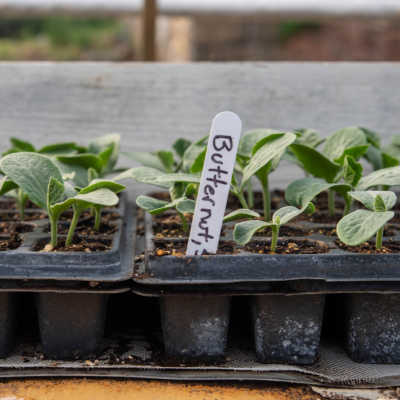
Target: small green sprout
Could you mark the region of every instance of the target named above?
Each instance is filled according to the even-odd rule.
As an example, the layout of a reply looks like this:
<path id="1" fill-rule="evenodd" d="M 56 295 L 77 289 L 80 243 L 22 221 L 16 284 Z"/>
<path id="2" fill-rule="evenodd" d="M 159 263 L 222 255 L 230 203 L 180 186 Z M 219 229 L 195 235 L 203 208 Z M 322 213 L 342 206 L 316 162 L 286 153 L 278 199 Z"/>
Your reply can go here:
<path id="1" fill-rule="evenodd" d="M 304 212 L 311 213 L 314 211 L 314 206 L 312 203 L 308 203 L 301 209 L 291 206 L 286 206 L 275 211 L 270 222 L 267 222 L 259 219 L 260 215 L 254 211 L 246 209 L 242 209 L 236 210 L 225 216 L 224 222 L 228 222 L 239 219 L 252 218 L 249 220 L 237 223 L 234 228 L 233 235 L 233 239 L 240 245 L 245 245 L 250 241 L 256 232 L 267 228 L 271 228 L 272 235 L 270 249 L 271 252 L 275 252 L 277 246 L 279 235 L 279 231 L 281 226 L 287 223 Z"/>
<path id="2" fill-rule="evenodd" d="M 381 249 L 384 227 L 387 222 L 394 217 L 395 213 L 391 210 L 396 203 L 397 199 L 395 193 L 390 191 L 356 191 L 348 193 L 352 198 L 362 203 L 368 210 L 357 210 L 347 215 L 340 220 L 337 225 L 337 233 L 340 240 L 344 243 L 350 246 L 356 246 L 368 240 L 376 234 L 376 249 Z"/>

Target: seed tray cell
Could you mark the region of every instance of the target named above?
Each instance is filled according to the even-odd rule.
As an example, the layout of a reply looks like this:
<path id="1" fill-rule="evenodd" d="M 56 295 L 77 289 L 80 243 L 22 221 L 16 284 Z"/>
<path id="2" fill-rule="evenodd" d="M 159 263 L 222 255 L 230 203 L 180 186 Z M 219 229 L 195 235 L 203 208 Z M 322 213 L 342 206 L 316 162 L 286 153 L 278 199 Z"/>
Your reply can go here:
<path id="1" fill-rule="evenodd" d="M 133 244 L 136 221 L 133 214 L 134 208 L 130 204 L 126 195 L 121 195 L 119 207 L 104 209 L 103 215 L 113 215 L 113 223 L 116 228 L 113 233 L 86 236 L 79 233 L 88 219 L 82 218 L 76 232 L 75 238 L 78 240 L 97 241 L 109 244 L 110 248 L 104 251 L 87 252 L 83 251 L 54 251 L 50 252 L 40 251 L 49 240 L 49 233 L 46 232 L 49 222 L 45 214 L 36 209 L 27 209 L 25 221 L 20 221 L 19 213 L 10 209 L 5 209 L 5 204 L 10 201 L 3 198 L 0 202 L 0 251 L 2 240 L 16 239 L 20 242 L 18 247 L 0 252 L 0 280 L 16 280 L 21 279 L 38 280 L 91 281 L 116 282 L 130 279 L 132 275 Z M 61 220 L 60 227 L 68 228 L 68 223 Z M 64 239 L 67 235 L 59 234 L 59 239 Z M 10 232 L 5 233 L 3 231 L 9 227 Z"/>
<path id="2" fill-rule="evenodd" d="M 295 281 L 300 283 L 299 291 L 339 291 L 347 285 L 353 290 L 359 287 L 362 291 L 370 285 L 375 290 L 387 290 L 390 283 L 400 282 L 400 253 L 380 254 L 355 253 L 340 247 L 333 233 L 335 225 L 315 223 L 304 220 L 288 225 L 294 230 L 303 230 L 309 234 L 301 236 L 281 236 L 279 241 L 287 246 L 292 246 L 303 243 L 316 244 L 322 251 L 317 254 L 258 254 L 257 249 L 269 248 L 270 232 L 260 233 L 245 247 L 238 246 L 232 240 L 233 225 L 224 226 L 224 234 L 221 238 L 220 250 L 228 250 L 233 254 L 225 254 L 194 256 L 185 256 L 186 239 L 179 237 L 162 237 L 153 233 L 153 220 L 149 214 L 145 214 L 143 220 L 137 223 L 144 226 L 144 237 L 137 239 L 143 241 L 144 251 L 142 257 L 138 257 L 135 267 L 134 280 L 144 291 L 153 287 L 163 288 L 184 286 L 193 288 L 194 285 L 209 285 L 209 290 L 213 290 L 222 285 L 253 285 L 258 290 L 271 291 L 271 284 Z M 400 225 L 389 224 L 390 236 L 384 237 L 384 245 L 400 246 Z M 389 288 L 398 292 L 398 285 Z M 173 255 L 172 248 L 178 249 Z M 252 252 L 247 250 L 253 248 Z M 344 286 L 338 284 L 343 282 Z"/>

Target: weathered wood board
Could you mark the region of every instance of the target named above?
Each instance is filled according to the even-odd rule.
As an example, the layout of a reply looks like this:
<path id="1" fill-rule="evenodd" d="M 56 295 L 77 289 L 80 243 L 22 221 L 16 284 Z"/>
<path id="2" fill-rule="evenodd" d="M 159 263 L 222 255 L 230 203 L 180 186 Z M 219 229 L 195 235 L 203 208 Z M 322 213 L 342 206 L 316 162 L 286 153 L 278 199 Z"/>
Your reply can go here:
<path id="1" fill-rule="evenodd" d="M 392 133 L 400 133 L 400 63 L 208 63 L 186 64 L 106 63 L 47 63 L 0 63 L 0 122 L 1 150 L 7 146 L 7 138 L 13 135 L 26 138 L 42 144 L 52 140 L 74 140 L 85 141 L 97 135 L 113 132 L 122 133 L 122 151 L 140 151 L 158 149 L 181 136 L 199 138 L 207 133 L 212 117 L 219 111 L 232 110 L 240 116 L 243 122 L 243 131 L 261 127 L 288 129 L 303 127 L 316 128 L 326 135 L 339 128 L 351 125 L 362 125 L 381 132 L 388 139 Z M 299 170 L 285 165 L 272 175 L 272 184 L 284 186 L 294 176 L 302 176 Z M 130 160 L 124 159 L 123 165 L 130 164 Z"/>

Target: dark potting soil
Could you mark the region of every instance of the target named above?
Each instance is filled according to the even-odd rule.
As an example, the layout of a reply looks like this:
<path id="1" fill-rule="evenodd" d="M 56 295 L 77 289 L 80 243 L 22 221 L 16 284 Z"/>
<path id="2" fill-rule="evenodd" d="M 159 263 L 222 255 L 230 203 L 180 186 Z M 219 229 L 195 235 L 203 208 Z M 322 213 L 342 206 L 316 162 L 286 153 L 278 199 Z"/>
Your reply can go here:
<path id="1" fill-rule="evenodd" d="M 16 200 L 12 198 L 8 198 L 4 200 L 1 200 L 0 203 L 0 209 L 5 210 L 11 209 L 10 210 L 18 208 Z M 30 201 L 28 201 L 25 206 L 25 209 L 37 209 L 40 208 Z"/>
<path id="2" fill-rule="evenodd" d="M 46 213 L 42 212 L 30 212 L 26 211 L 25 214 L 24 218 L 22 220 L 20 213 L 18 212 L 8 212 L 0 213 L 0 219 L 4 221 L 30 221 L 47 218 L 47 217 Z"/>
<path id="3" fill-rule="evenodd" d="M 335 242 L 338 247 L 347 251 L 356 253 L 373 254 L 383 254 L 400 253 L 400 241 L 388 240 L 383 242 L 383 245 L 381 249 L 375 249 L 375 242 L 366 242 L 360 245 L 356 246 L 347 246 L 338 240 Z"/>
<path id="4" fill-rule="evenodd" d="M 21 245 L 22 241 L 21 237 L 17 234 L 12 234 L 10 237 L 6 238 L 0 238 L 0 251 L 4 251 L 11 250 L 18 248 Z"/>
<path id="5" fill-rule="evenodd" d="M 159 256 L 172 255 L 180 257 L 185 256 L 187 244 L 186 241 L 174 241 L 154 240 L 154 244 L 155 250 L 154 248 L 153 254 Z M 218 249 L 217 254 L 234 254 L 238 252 L 236 245 L 232 242 L 228 242 L 220 241 Z"/>
<path id="6" fill-rule="evenodd" d="M 175 213 L 165 214 L 152 217 L 154 222 L 153 229 L 155 236 L 160 237 L 187 237 L 189 232 L 185 232 L 182 227 L 182 222 L 180 216 Z M 185 217 L 190 225 L 192 219 L 192 215 L 185 215 Z"/>
<path id="7" fill-rule="evenodd" d="M 73 245 L 66 247 L 64 238 L 58 240 L 58 244 L 56 248 L 50 251 L 57 252 L 85 252 L 89 253 L 93 252 L 110 250 L 112 246 L 112 240 L 103 238 L 93 239 L 86 240 L 86 239 L 75 236 L 73 240 Z M 46 246 L 50 243 L 50 238 L 38 240 L 32 247 L 32 251 L 47 251 Z"/>
<path id="8" fill-rule="evenodd" d="M 13 222 L 9 222 L 5 221 L 7 222 L 0 222 L 0 233 L 20 233 L 31 232 L 34 230 L 34 226 L 31 224 L 17 223 Z"/>
<path id="9" fill-rule="evenodd" d="M 106 214 L 102 215 L 101 220 L 100 228 L 97 232 L 93 227 L 94 223 L 94 219 L 91 217 L 79 222 L 76 229 L 76 233 L 83 236 L 89 236 L 103 234 L 111 234 L 117 231 L 118 227 L 110 221 L 114 221 L 117 219 L 110 213 Z M 67 234 L 69 229 L 69 223 L 59 223 L 58 226 L 58 234 Z M 50 226 L 48 223 L 43 230 L 45 233 L 50 232 Z"/>
<path id="10" fill-rule="evenodd" d="M 279 231 L 279 235 L 282 237 L 294 237 L 305 236 L 310 234 L 310 231 L 308 231 L 299 227 L 286 225 L 281 227 Z M 270 236 L 271 234 L 271 230 L 269 229 L 259 230 L 255 235 L 256 236 L 263 236 L 267 235 Z"/>
<path id="11" fill-rule="evenodd" d="M 329 251 L 329 248 L 324 242 L 315 240 L 287 240 L 278 240 L 278 244 L 275 252 L 273 253 L 280 254 L 314 254 L 325 253 Z M 245 250 L 253 253 L 264 254 L 273 254 L 270 250 L 270 243 L 269 239 L 268 241 L 253 241 L 245 246 Z"/>

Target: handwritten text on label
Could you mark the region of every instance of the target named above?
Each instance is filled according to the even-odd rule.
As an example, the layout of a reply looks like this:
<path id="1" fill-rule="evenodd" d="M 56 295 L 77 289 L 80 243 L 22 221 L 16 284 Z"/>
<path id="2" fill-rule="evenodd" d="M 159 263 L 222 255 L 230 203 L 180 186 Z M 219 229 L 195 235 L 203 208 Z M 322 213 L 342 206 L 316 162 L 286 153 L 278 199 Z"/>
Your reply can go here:
<path id="1" fill-rule="evenodd" d="M 226 111 L 218 114 L 214 117 L 208 142 L 206 155 L 199 188 L 186 254 L 189 255 L 200 255 L 205 252 L 209 254 L 215 254 L 217 250 L 232 177 L 241 131 L 241 120 L 234 112 Z"/>

